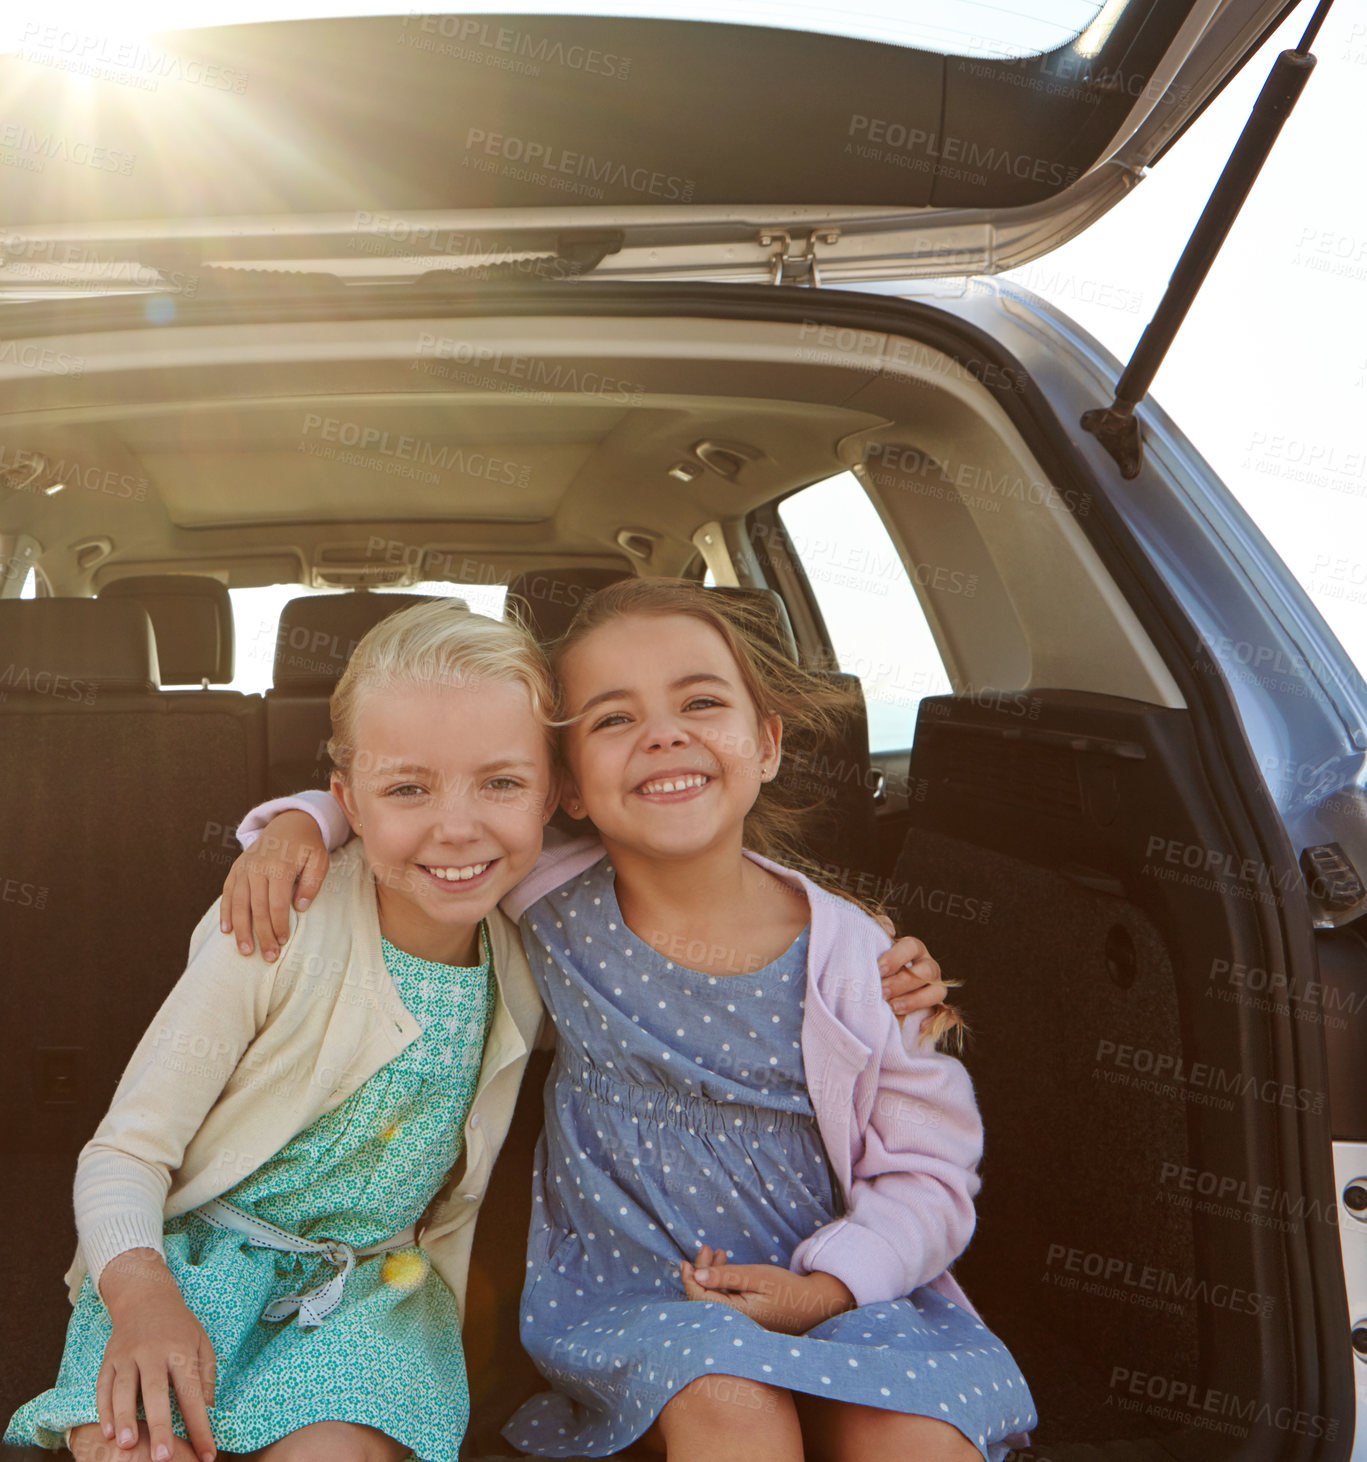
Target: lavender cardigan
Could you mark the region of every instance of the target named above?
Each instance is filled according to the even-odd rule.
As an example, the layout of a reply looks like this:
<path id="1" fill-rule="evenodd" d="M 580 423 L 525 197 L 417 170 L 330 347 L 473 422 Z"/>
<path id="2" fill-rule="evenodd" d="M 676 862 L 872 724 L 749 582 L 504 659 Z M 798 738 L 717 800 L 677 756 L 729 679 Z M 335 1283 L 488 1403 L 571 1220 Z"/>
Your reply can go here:
<path id="1" fill-rule="evenodd" d="M 948 1269 L 973 1236 L 982 1130 L 969 1076 L 957 1060 L 916 1042 L 920 1019 L 910 1016 L 901 1027 L 883 998 L 875 959 L 891 942 L 876 922 L 851 903 L 814 885 L 799 874 L 748 852 L 746 856 L 804 892 L 810 907 L 808 986 L 801 1037 L 807 1086 L 831 1166 L 845 1200 L 846 1214 L 814 1232 L 795 1249 L 790 1266 L 797 1272 L 824 1271 L 842 1279 L 860 1305 L 902 1297 L 924 1284 L 977 1315 Z M 602 858 L 603 847 L 594 837 L 547 846 L 532 873 L 505 897 L 500 907 L 515 921 L 535 902 Z M 324 792 L 267 802 L 249 814 L 238 834 L 247 843 L 279 810 L 307 810 L 318 820 L 330 847 L 345 841 L 350 831 L 334 800 Z"/>
<path id="2" fill-rule="evenodd" d="M 914 1044 L 919 1020 L 909 1017 L 904 1034 L 882 995 L 876 959 L 892 942 L 874 920 L 847 900 L 823 890 L 800 875 L 749 852 L 745 856 L 806 893 L 811 913 L 807 993 L 801 1037 L 807 1085 L 825 1148 L 846 1203 L 846 1215 L 818 1229 L 795 1249 L 790 1265 L 796 1272 L 824 1271 L 842 1280 L 860 1305 L 898 1298 L 925 1284 L 976 1314 L 947 1268 L 966 1247 L 974 1229 L 982 1130 L 968 1074 L 959 1061 L 929 1048 L 906 1050 L 903 1035 Z M 546 849 L 532 873 L 505 897 L 500 907 L 517 920 L 531 904 L 603 858 L 599 841 L 587 838 Z"/>

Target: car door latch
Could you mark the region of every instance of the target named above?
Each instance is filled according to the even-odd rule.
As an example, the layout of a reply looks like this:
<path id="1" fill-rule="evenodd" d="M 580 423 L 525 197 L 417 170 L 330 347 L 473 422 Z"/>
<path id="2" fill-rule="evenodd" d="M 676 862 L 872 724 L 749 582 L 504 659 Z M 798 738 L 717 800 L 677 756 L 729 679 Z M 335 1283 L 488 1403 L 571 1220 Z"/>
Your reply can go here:
<path id="1" fill-rule="evenodd" d="M 838 229 L 812 230 L 805 240 L 805 251 L 796 253 L 793 237 L 785 230 L 766 230 L 759 233 L 758 240 L 761 247 L 770 249 L 771 283 L 777 285 L 789 284 L 820 288 L 821 281 L 816 250 L 818 243 L 828 246 L 836 244 L 841 234 Z"/>

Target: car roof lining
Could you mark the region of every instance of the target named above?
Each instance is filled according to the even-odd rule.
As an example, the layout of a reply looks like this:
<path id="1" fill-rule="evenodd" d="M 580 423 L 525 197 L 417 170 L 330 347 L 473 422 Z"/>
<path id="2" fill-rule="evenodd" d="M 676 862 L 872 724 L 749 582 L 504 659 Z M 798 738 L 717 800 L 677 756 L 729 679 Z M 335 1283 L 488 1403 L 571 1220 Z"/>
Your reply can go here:
<path id="1" fill-rule="evenodd" d="M 918 581 L 917 591 L 956 686 L 1019 689 L 1057 685 L 1179 706 L 1182 696 L 1066 505 L 1035 501 L 1049 485 L 992 393 L 959 364 L 930 347 L 871 332 L 828 347 L 810 323 L 579 316 L 465 319 L 444 328 L 469 351 L 481 342 L 511 358 L 552 362 L 574 390 L 528 392 L 494 371 L 485 382 L 419 374 L 421 330 L 408 320 L 281 326 L 200 326 L 47 340 L 83 360 L 80 378 L 27 376 L 0 436 L 0 462 L 25 449 L 56 453 L 88 474 L 56 497 L 12 492 L 0 505 L 0 533 L 28 531 L 44 546 L 42 565 L 55 593 L 83 593 L 118 573 L 206 569 L 233 582 L 308 581 L 315 571 L 373 562 L 396 544 L 478 563 L 485 578 L 561 562 L 620 563 L 619 532 L 635 529 L 655 538 L 644 572 L 678 574 L 696 560 L 693 533 L 706 521 L 732 522 L 798 488 L 857 466 L 907 564 L 955 566 L 974 578 L 974 592 L 948 595 Z M 389 452 L 374 448 L 359 466 L 310 454 L 314 417 L 388 435 Z M 465 454 L 459 472 L 448 458 L 438 487 L 390 470 L 402 438 Z M 693 450 L 701 440 L 741 445 L 754 453 L 731 478 L 701 466 Z M 473 454 L 531 469 L 523 491 L 467 471 Z M 867 470 L 871 451 L 914 452 L 893 477 Z M 108 557 L 79 566 L 72 549 L 101 534 L 113 542 Z M 97 487 L 93 471 L 146 484 L 141 498 Z M 691 482 L 668 475 L 681 462 L 699 469 Z"/>

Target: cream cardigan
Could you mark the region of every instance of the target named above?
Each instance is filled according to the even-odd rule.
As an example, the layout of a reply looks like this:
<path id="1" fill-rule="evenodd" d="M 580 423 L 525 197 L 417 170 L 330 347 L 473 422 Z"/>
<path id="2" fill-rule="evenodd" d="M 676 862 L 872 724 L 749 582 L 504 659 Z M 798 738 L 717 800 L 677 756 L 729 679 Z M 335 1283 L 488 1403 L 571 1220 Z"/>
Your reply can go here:
<path id="1" fill-rule="evenodd" d="M 193 931 L 187 968 L 145 1033 L 118 1085 L 110 1109 L 79 1157 L 74 1191 L 79 1250 L 66 1277 L 73 1301 L 87 1269 L 96 1279 L 114 1256 L 140 1246 L 162 1252 L 162 1223 L 228 1191 L 324 1113 L 336 1107 L 420 1035 L 383 962 L 374 884 L 359 840 L 336 854 L 321 892 L 304 915 L 291 914 L 291 934 L 275 964 L 239 954 L 231 937 L 220 933 L 217 903 Z M 515 925 L 496 909 L 486 920 L 499 994 L 465 1131 L 463 1157 L 418 1224 L 420 1245 L 452 1292 L 462 1313 L 475 1222 L 493 1164 L 510 1124 L 525 1065 L 544 1014 Z"/>

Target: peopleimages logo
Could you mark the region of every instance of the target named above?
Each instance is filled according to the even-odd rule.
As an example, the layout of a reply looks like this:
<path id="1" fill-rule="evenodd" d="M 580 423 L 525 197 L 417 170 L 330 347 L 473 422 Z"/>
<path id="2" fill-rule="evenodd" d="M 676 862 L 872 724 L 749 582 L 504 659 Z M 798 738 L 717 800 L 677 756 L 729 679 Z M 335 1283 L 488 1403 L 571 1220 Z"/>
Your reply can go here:
<path id="1" fill-rule="evenodd" d="M 0 702 L 8 700 L 10 691 L 26 694 L 45 695 L 64 701 L 93 704 L 96 697 L 96 686 L 90 682 L 40 668 L 36 672 L 29 666 L 12 663 L 0 668 Z"/>
<path id="2" fill-rule="evenodd" d="M 1270 1079 L 1260 1079 L 1242 1071 L 1231 1071 L 1203 1062 L 1188 1063 L 1186 1057 L 1100 1038 L 1094 1060 L 1096 1067 L 1108 1066 L 1118 1076 L 1134 1073 L 1175 1089 L 1184 1088 L 1218 1097 L 1228 1094 L 1300 1111 L 1322 1114 L 1325 1106 L 1325 1093 Z"/>
<path id="3" fill-rule="evenodd" d="M 1338 1206 L 1333 1196 L 1326 1200 L 1301 1193 L 1294 1196 L 1283 1190 L 1261 1184 L 1250 1184 L 1247 1178 L 1165 1160 L 1160 1166 L 1159 1183 L 1162 1187 L 1212 1200 L 1211 1206 L 1201 1210 L 1239 1217 L 1242 1221 L 1256 1224 L 1264 1219 L 1302 1220 L 1307 1219 L 1338 1226 Z"/>
<path id="4" fill-rule="evenodd" d="M 1067 511 L 1081 517 L 1089 513 L 1090 500 L 1076 488 L 1059 489 L 1049 482 L 1026 480 L 1013 470 L 1003 470 L 1000 474 L 987 467 L 967 462 L 941 461 L 903 443 L 872 444 L 865 452 L 865 466 L 877 486 L 945 500 L 941 486 L 952 487 L 967 506 L 997 512 L 1003 500 Z"/>
<path id="5" fill-rule="evenodd" d="M 52 131 L 36 132 L 31 128 L 18 123 L 0 123 L 0 149 L 29 157 L 39 164 L 29 171 L 42 171 L 46 161 L 53 160 L 127 176 L 132 173 L 136 164 L 137 154 L 107 147 Z"/>
<path id="6" fill-rule="evenodd" d="M 33 341 L 0 341 L 0 366 L 11 365 L 50 374 L 78 376 L 82 374 L 86 363 L 85 358 L 54 350 Z"/>
<path id="7" fill-rule="evenodd" d="M 1283 894 L 1304 886 L 1300 871 L 1293 866 L 1279 871 L 1256 859 L 1239 858 L 1229 851 L 1151 833 L 1145 845 L 1143 871 L 1146 875 L 1218 892 L 1225 896 L 1255 899 L 1262 902 L 1274 902 Z"/>
<path id="8" fill-rule="evenodd" d="M 1188 1426 L 1205 1424 L 1208 1418 L 1218 1418 L 1235 1425 L 1213 1428 L 1244 1436 L 1256 1425 L 1315 1438 L 1335 1440 L 1339 1429 L 1338 1419 L 1282 1405 L 1277 1407 L 1256 1397 L 1246 1397 L 1198 1382 L 1115 1366 L 1111 1371 L 1110 1388 L 1130 1410 L 1140 1409 L 1160 1420 L 1178 1422 Z"/>
<path id="9" fill-rule="evenodd" d="M 0 875 L 0 902 L 31 908 L 41 911 L 46 909 L 50 891 L 48 887 Z"/>
<path id="10" fill-rule="evenodd" d="M 642 384 L 608 376 L 564 362 L 547 360 L 473 341 L 421 332 L 417 340 L 416 355 L 463 366 L 504 378 L 507 387 L 492 383 L 500 389 L 531 392 L 560 392 L 597 395 L 616 405 L 633 406 L 641 404 L 645 397 L 645 388 Z"/>
<path id="11" fill-rule="evenodd" d="M 71 288 L 99 288 L 111 282 L 154 285 L 161 291 L 189 296 L 198 292 L 199 276 L 176 270 L 158 269 L 131 259 L 107 256 L 82 243 L 31 237 L 17 231 L 0 234 L 0 252 L 6 265 L 17 267 L 16 279 L 20 277 L 25 266 L 31 265 L 40 270 L 51 264 L 78 271 L 67 280 Z M 0 128 L 0 142 L 7 135 Z"/>
<path id="12" fill-rule="evenodd" d="M 1249 1008 L 1288 1014 L 1297 1019 L 1326 1024 L 1335 1029 L 1346 1029 L 1348 1023 L 1338 1012 L 1356 1016 L 1367 1006 L 1367 990 L 1356 992 L 1350 988 L 1302 978 L 1298 975 L 1288 976 L 1283 972 L 1215 957 L 1208 975 L 1207 996 Z"/>
<path id="13" fill-rule="evenodd" d="M 387 475 L 399 475 L 430 483 L 439 481 L 438 473 L 451 471 L 511 486 L 526 487 L 530 476 L 530 467 L 457 446 L 437 443 L 368 425 L 306 412 L 298 450 L 349 465 L 377 465 L 375 458 L 387 459 L 382 465 Z M 338 454 L 335 447 L 356 449 L 350 453 Z"/>
<path id="14" fill-rule="evenodd" d="M 696 181 L 651 169 L 564 148 L 556 144 L 470 127 L 465 144 L 467 155 L 474 154 L 518 165 L 523 173 L 548 177 L 571 177 L 596 185 L 604 184 L 667 201 L 691 202 L 696 186 Z M 596 196 L 603 196 L 600 186 Z"/>
<path id="15" fill-rule="evenodd" d="M 1062 187 L 1072 183 L 1079 176 L 1077 167 L 1066 167 L 1056 160 L 1009 153 L 1006 149 L 983 145 L 971 139 L 935 132 L 885 119 L 852 114 L 846 136 L 856 141 L 847 142 L 845 151 L 859 154 L 861 148 L 881 146 L 931 159 L 935 164 L 976 169 L 985 174 L 1006 173 L 1017 178 Z"/>
<path id="16" fill-rule="evenodd" d="M 508 26 L 460 15 L 404 16 L 400 43 L 413 49 L 427 50 L 536 77 L 544 64 L 608 79 L 625 80 L 630 76 L 631 58 L 612 53 Z"/>
<path id="17" fill-rule="evenodd" d="M 905 337 L 832 325 L 813 319 L 805 319 L 800 326 L 799 339 L 805 347 L 801 358 L 833 364 L 855 364 L 857 368 L 880 369 L 888 365 L 900 365 L 936 374 L 951 375 L 965 373 L 989 388 L 1022 394 L 1026 387 L 1026 374 L 993 361 L 985 361 L 976 357 L 956 358 Z M 920 254 L 932 252 L 921 248 Z"/>
<path id="18" fill-rule="evenodd" d="M 1046 1256 L 1046 1283 L 1056 1277 L 1092 1280 L 1091 1286 L 1078 1284 L 1081 1292 L 1097 1294 L 1105 1298 L 1130 1298 L 1130 1294 L 1153 1297 L 1158 1303 L 1149 1307 L 1207 1306 L 1245 1315 L 1267 1317 L 1273 1313 L 1275 1298 L 1235 1285 L 1192 1276 L 1180 1276 L 1172 1270 L 1059 1243 L 1050 1243 Z M 1056 1287 L 1073 1288 L 1068 1283 Z"/>
<path id="19" fill-rule="evenodd" d="M 150 488 L 147 479 L 113 469 L 80 463 L 75 458 L 55 460 L 42 452 L 10 447 L 0 444 L 0 472 L 31 472 L 31 480 L 15 490 L 39 492 L 47 484 L 58 483 L 78 486 L 88 491 L 134 501 L 144 501 Z"/>
<path id="20" fill-rule="evenodd" d="M 134 77 L 141 90 L 156 90 L 159 81 L 164 79 L 239 94 L 246 91 L 250 74 L 220 64 L 151 48 L 133 39 L 32 21 L 25 23 L 20 38 L 19 56 L 24 60 L 129 84 Z"/>

